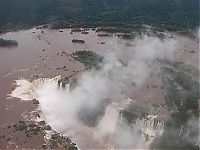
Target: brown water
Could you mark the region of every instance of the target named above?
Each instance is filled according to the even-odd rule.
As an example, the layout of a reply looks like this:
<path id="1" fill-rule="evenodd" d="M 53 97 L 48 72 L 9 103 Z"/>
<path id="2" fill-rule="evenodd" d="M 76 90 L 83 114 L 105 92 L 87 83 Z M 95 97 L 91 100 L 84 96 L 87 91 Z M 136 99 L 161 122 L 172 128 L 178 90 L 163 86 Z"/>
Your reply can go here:
<path id="1" fill-rule="evenodd" d="M 78 50 L 92 50 L 100 54 L 106 53 L 106 50 L 112 49 L 116 50 L 119 48 L 125 50 L 122 52 L 125 58 L 127 59 L 126 50 L 130 50 L 134 42 L 120 39 L 116 36 L 106 37 L 99 37 L 95 31 L 90 30 L 88 34 L 74 33 L 70 35 L 71 29 L 63 29 L 63 33 L 57 30 L 39 29 L 32 29 L 30 30 L 8 33 L 0 35 L 0 38 L 18 40 L 18 47 L 8 48 L 0 48 L 0 136 L 5 135 L 5 138 L 0 138 L 0 149 L 11 148 L 15 148 L 15 146 L 20 145 L 25 148 L 32 146 L 40 148 L 43 142 L 43 135 L 40 135 L 34 143 L 32 139 L 24 143 L 20 143 L 20 135 L 18 139 L 14 139 L 14 143 L 12 147 L 8 147 L 8 137 L 13 134 L 10 129 L 7 129 L 7 126 L 23 119 L 20 115 L 24 112 L 29 112 L 36 107 L 32 102 L 21 102 L 16 99 L 7 99 L 7 94 L 11 93 L 11 92 L 14 87 L 14 80 L 22 77 L 28 79 L 34 79 L 36 74 L 40 77 L 53 77 L 57 75 L 62 75 L 67 76 L 80 71 L 80 72 L 84 70 L 84 65 L 74 60 L 68 55 L 62 54 L 63 51 L 69 54 Z M 174 35 L 179 44 L 176 53 L 176 59 L 189 63 L 197 67 L 199 66 L 199 46 L 196 40 L 185 37 Z M 148 94 L 153 92 L 158 97 L 163 97 L 164 93 L 157 88 L 147 88 L 146 85 L 160 85 L 160 82 L 155 79 L 149 79 L 143 87 L 141 87 L 140 91 L 135 91 L 133 98 L 136 99 L 144 99 L 144 93 Z M 85 44 L 78 44 L 72 43 L 72 39 L 81 39 L 85 40 Z M 68 70 L 62 69 L 65 65 Z M 97 44 L 102 42 L 106 44 Z M 44 30 L 44 34 L 40 32 Z M 188 51 L 196 51 L 191 53 Z M 144 101 L 140 100 L 142 104 Z"/>
<path id="2" fill-rule="evenodd" d="M 24 119 L 21 116 L 22 113 L 32 111 L 36 106 L 33 105 L 32 102 L 23 102 L 16 99 L 7 99 L 9 93 L 13 90 L 14 86 L 13 84 L 15 80 L 19 78 L 34 79 L 34 75 L 38 75 L 40 77 L 52 77 L 58 75 L 68 76 L 77 72 L 85 69 L 84 65 L 78 62 L 73 60 L 70 56 L 62 54 L 63 50 L 64 52 L 71 53 L 77 50 L 94 50 L 99 53 L 103 53 L 103 51 L 109 48 L 109 42 L 103 45 L 97 43 L 101 42 L 108 41 L 113 37 L 108 37 L 104 38 L 98 37 L 95 31 L 90 31 L 88 35 L 84 35 L 79 33 L 70 34 L 70 30 L 62 30 L 65 32 L 60 32 L 57 30 L 44 30 L 44 33 L 41 33 L 42 30 L 31 29 L 31 30 L 8 33 L 0 35 L 1 38 L 17 40 L 19 45 L 18 47 L 6 48 L 0 48 L 0 115 L 0 135 L 6 137 L 0 138 L 0 149 L 10 148 L 12 149 L 17 147 L 14 147 L 20 145 L 23 147 L 28 147 L 41 148 L 43 142 L 43 134 L 36 138 L 37 139 L 36 143 L 34 139 L 29 140 L 28 140 L 22 135 L 20 137 L 26 141 L 21 143 L 17 133 L 13 134 L 12 130 L 7 128 L 10 125 Z M 82 39 L 87 42 L 84 44 L 75 44 L 71 42 L 74 38 L 78 39 Z M 8 139 L 11 136 L 17 137 L 10 142 Z M 67 69 L 62 69 L 65 65 Z M 8 144 L 9 142 L 14 144 Z"/>

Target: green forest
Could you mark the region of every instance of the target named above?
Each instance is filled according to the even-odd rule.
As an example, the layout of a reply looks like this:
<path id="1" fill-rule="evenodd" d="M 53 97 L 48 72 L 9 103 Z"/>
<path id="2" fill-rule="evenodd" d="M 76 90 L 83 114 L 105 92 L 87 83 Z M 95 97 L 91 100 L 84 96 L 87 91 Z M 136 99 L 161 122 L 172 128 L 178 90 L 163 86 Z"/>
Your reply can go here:
<path id="1" fill-rule="evenodd" d="M 0 32 L 5 32 L 10 30 L 14 30 L 27 28 L 43 24 L 51 24 L 53 28 L 74 27 L 80 26 L 83 27 L 90 27 L 109 26 L 137 29 L 144 25 L 149 25 L 158 29 L 166 30 L 171 31 L 179 31 L 186 32 L 186 30 L 190 30 L 198 27 L 199 23 L 199 0 L 1 0 L 0 5 Z"/>

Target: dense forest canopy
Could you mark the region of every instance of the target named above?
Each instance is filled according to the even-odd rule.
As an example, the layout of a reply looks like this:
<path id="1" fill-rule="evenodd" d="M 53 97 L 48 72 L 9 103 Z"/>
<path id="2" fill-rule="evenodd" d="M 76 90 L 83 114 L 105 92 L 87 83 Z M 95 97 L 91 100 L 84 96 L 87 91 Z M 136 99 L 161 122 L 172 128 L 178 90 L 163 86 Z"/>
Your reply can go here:
<path id="1" fill-rule="evenodd" d="M 1 0 L 0 5 L 0 30 L 15 29 L 29 27 L 36 25 L 44 24 L 49 23 L 53 23 L 62 26 L 74 25 L 87 26 L 89 27 L 94 26 L 112 26 L 129 27 L 133 27 L 144 24 L 154 26 L 161 29 L 181 31 L 182 30 L 196 28 L 199 24 L 199 0 Z"/>

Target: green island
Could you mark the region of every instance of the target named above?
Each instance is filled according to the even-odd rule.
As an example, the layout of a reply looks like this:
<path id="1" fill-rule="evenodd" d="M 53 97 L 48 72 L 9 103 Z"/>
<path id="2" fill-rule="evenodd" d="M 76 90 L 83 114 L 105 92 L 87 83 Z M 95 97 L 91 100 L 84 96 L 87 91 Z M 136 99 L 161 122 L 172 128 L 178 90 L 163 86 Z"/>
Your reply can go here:
<path id="1" fill-rule="evenodd" d="M 9 40 L 1 38 L 0 39 L 0 47 L 7 47 L 18 46 L 18 42 L 15 40 Z"/>
<path id="2" fill-rule="evenodd" d="M 85 50 L 80 50 L 82 51 L 77 51 L 72 54 L 71 56 L 76 60 L 82 63 L 87 67 L 85 68 L 91 68 L 91 67 L 95 68 L 99 68 L 100 67 L 100 63 L 103 61 L 103 57 L 99 55 L 94 52 Z"/>

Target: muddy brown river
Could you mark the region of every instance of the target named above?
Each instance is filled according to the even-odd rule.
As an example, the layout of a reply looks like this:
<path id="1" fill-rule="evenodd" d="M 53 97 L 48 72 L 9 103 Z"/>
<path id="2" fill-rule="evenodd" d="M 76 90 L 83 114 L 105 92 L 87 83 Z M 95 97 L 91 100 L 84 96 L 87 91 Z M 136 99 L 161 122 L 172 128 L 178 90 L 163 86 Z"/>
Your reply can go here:
<path id="1" fill-rule="evenodd" d="M 8 127 L 23 119 L 22 114 L 29 112 L 37 107 L 32 102 L 20 101 L 19 99 L 13 98 L 9 98 L 9 95 L 15 86 L 13 84 L 16 79 L 23 78 L 31 80 L 40 77 L 53 77 L 57 75 L 69 76 L 76 73 L 78 74 L 85 70 L 84 65 L 73 59 L 68 55 L 78 50 L 89 50 L 94 51 L 100 55 L 111 49 L 114 50 L 123 49 L 123 58 L 127 60 L 128 56 L 125 51 L 129 51 L 134 44 L 134 40 L 126 40 L 120 39 L 116 34 L 109 37 L 99 37 L 96 32 L 90 29 L 88 34 L 82 34 L 79 32 L 74 32 L 70 35 L 71 29 L 62 29 L 63 32 L 58 32 L 62 30 L 34 29 L 3 34 L 0 35 L 1 38 L 17 40 L 18 44 L 18 47 L 0 47 L 0 149 L 30 148 L 36 148 L 41 149 L 44 142 L 43 134 L 39 134 L 35 137 L 29 138 L 20 133 L 13 132 L 12 128 Z M 196 67 L 199 68 L 199 45 L 197 40 L 175 34 L 173 34 L 178 43 L 175 55 L 176 60 L 183 61 Z M 134 98 L 145 99 L 145 95 L 142 93 L 153 93 L 160 97 L 163 97 L 164 93 L 158 89 L 149 89 L 145 88 L 147 84 L 160 84 L 160 82 L 153 78 L 147 80 L 144 86 L 142 86 L 140 90 L 132 94 Z M 81 39 L 85 41 L 85 44 L 76 43 L 72 43 L 72 39 Z"/>

